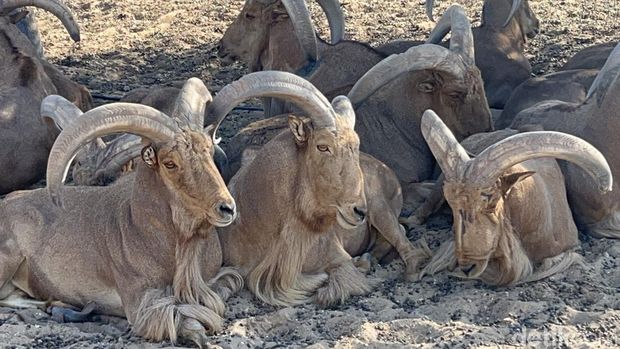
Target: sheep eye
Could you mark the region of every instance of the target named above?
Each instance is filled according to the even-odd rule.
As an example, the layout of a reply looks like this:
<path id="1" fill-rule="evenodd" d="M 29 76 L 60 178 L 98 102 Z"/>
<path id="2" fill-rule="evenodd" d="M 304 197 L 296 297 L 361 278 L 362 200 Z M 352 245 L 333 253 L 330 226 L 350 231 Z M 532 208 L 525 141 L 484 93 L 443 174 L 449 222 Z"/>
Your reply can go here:
<path id="1" fill-rule="evenodd" d="M 177 167 L 175 163 L 171 161 L 168 161 L 164 163 L 164 166 L 168 169 L 173 169 Z"/>
<path id="2" fill-rule="evenodd" d="M 329 147 L 326 145 L 318 145 L 317 148 L 320 152 L 325 152 L 329 151 Z"/>
<path id="3" fill-rule="evenodd" d="M 251 20 L 255 19 L 256 17 L 253 15 L 249 13 L 246 13 L 245 16 L 246 19 Z"/>
<path id="4" fill-rule="evenodd" d="M 418 85 L 418 90 L 424 93 L 430 93 L 434 91 L 434 85 L 431 83 L 427 82 L 423 82 L 419 84 Z"/>

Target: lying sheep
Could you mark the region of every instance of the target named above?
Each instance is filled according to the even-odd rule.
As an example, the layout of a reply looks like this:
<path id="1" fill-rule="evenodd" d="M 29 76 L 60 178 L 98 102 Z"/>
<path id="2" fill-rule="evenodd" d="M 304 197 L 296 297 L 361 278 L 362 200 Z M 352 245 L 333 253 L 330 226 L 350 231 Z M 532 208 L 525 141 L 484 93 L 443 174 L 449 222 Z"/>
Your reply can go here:
<path id="1" fill-rule="evenodd" d="M 37 6 L 49 11 L 60 19 L 73 37 L 79 37 L 79 30 L 67 7 L 56 1 L 44 0 L 29 1 L 16 0 L 0 2 L 0 69 L 3 73 L 0 83 L 0 88 L 3 92 L 0 98 L 0 138 L 2 142 L 0 149 L 0 195 L 24 188 L 39 181 L 43 176 L 49 152 L 58 133 L 57 129 L 41 121 L 38 107 L 45 96 L 61 92 L 86 109 L 90 107 L 90 95 L 86 89 L 66 79 L 55 67 L 38 57 L 34 47 L 25 35 L 20 32 L 14 22 L 19 19 L 19 15 L 5 15 L 15 9 L 28 5 Z"/>
<path id="2" fill-rule="evenodd" d="M 278 97 L 294 102 L 311 118 L 307 124 L 297 116 L 290 116 L 288 120 L 289 129 L 275 137 L 258 151 L 253 160 L 239 170 L 229 183 L 229 188 L 236 198 L 239 209 L 239 220 L 228 227 L 218 229 L 222 245 L 225 265 L 237 267 L 246 280 L 247 287 L 260 299 L 266 303 L 285 306 L 313 300 L 323 306 L 342 302 L 352 295 L 364 294 L 370 291 L 371 285 L 364 275 L 355 267 L 347 249 L 362 253 L 369 245 L 365 240 L 372 236 L 366 221 L 396 247 L 408 264 L 415 268 L 420 257 L 406 238 L 397 220 L 401 196 L 398 185 L 389 169 L 377 161 L 359 154 L 359 140 L 354 130 L 355 116 L 346 97 L 338 97 L 331 104 L 308 82 L 292 74 L 281 72 L 260 72 L 247 75 L 221 90 L 209 108 L 209 117 L 221 119 L 238 103 L 251 97 Z M 378 193 L 379 188 L 392 188 L 391 192 Z"/>
<path id="3" fill-rule="evenodd" d="M 90 308 L 100 313 L 127 317 L 135 333 L 154 340 L 189 338 L 202 347 L 207 345 L 206 333 L 221 330 L 223 321 L 224 300 L 242 286 L 242 280 L 236 272 L 226 269 L 220 270 L 222 254 L 215 226 L 223 227 L 232 223 L 236 216 L 236 206 L 213 162 L 214 145 L 212 139 L 213 126 L 206 135 L 202 130 L 204 111 L 212 97 L 199 79 L 190 79 L 185 85 L 177 101 L 172 118 L 150 107 L 123 103 L 108 104 L 89 111 L 61 132 L 51 151 L 47 171 L 47 187 L 30 191 L 15 192 L 0 202 L 0 214 L 6 222 L 0 226 L 0 294 L 3 306 L 46 306 L 48 300 L 79 308 L 95 303 Z M 108 187 L 62 187 L 71 160 L 83 145 L 97 137 L 116 132 L 130 132 L 143 137 L 143 149 L 134 173 Z M 75 310 L 60 308 L 57 303 L 51 311 L 75 318 Z M 38 300 L 23 300 L 23 294 Z"/>
<path id="4" fill-rule="evenodd" d="M 564 270 L 580 258 L 572 250 L 579 242 L 577 230 L 567 200 L 562 173 L 554 157 L 572 162 L 594 178 L 598 189 L 604 193 L 612 189 L 612 173 L 603 155 L 586 141 L 567 134 L 543 131 L 516 134 L 515 130 L 505 130 L 475 135 L 465 140 L 462 147 L 438 116 L 429 109 L 422 118 L 422 133 L 444 173 L 443 192 L 445 199 L 452 208 L 454 240 L 442 246 L 422 274 L 432 274 L 444 268 L 457 269 L 455 274 L 460 277 L 478 279 L 493 285 L 508 285 L 537 280 Z M 471 159 L 466 149 L 477 156 Z"/>

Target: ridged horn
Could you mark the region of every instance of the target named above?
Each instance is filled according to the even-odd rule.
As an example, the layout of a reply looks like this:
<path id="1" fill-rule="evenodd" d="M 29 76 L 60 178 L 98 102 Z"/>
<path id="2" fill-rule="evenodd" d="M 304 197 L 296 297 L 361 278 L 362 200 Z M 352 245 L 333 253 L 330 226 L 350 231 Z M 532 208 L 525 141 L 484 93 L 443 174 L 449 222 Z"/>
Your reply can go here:
<path id="1" fill-rule="evenodd" d="M 47 187 L 51 198 L 55 205 L 61 206 L 60 191 L 67 174 L 71 162 L 81 147 L 93 139 L 112 133 L 118 133 L 122 132 L 131 133 L 147 138 L 154 142 L 164 142 L 174 137 L 179 128 L 171 118 L 153 108 L 142 105 L 126 103 L 114 103 L 95 108 L 85 113 L 76 121 L 63 130 L 57 138 L 50 152 L 47 169 Z"/>
<path id="2" fill-rule="evenodd" d="M 59 130 L 63 130 L 78 119 L 83 113 L 78 107 L 63 97 L 56 95 L 49 95 L 43 99 L 40 110 L 42 119 L 50 119 L 55 123 Z"/>
<path id="3" fill-rule="evenodd" d="M 327 18 L 330 28 L 331 44 L 335 44 L 343 40 L 345 35 L 345 24 L 344 15 L 339 0 L 317 0 Z"/>
<path id="4" fill-rule="evenodd" d="M 31 6 L 43 9 L 51 13 L 60 20 L 68 32 L 71 38 L 75 41 L 80 41 L 80 29 L 69 8 L 61 2 L 57 0 L 0 0 L 0 11 L 7 11 L 26 6 Z"/>
<path id="5" fill-rule="evenodd" d="M 522 162 L 532 159 L 553 157 L 571 162 L 582 168 L 597 181 L 601 192 L 611 191 L 613 182 L 611 170 L 604 156 L 593 146 L 584 140 L 575 136 L 559 132 L 549 131 L 533 131 L 514 135 L 492 145 L 483 151 L 469 163 L 465 171 L 464 177 L 466 181 L 485 187 L 491 186 L 507 169 Z"/>
<path id="6" fill-rule="evenodd" d="M 463 8 L 459 5 L 454 4 L 446 10 L 433 30 L 432 30 L 426 43 L 439 44 L 447 34 L 448 32 L 452 32 L 450 43 L 450 50 L 459 54 L 465 61 L 467 65 L 475 65 L 474 45 L 473 34 L 471 28 L 471 24 Z"/>
<path id="7" fill-rule="evenodd" d="M 504 27 L 508 25 L 514 16 L 517 10 L 521 7 L 522 3 L 522 0 L 512 0 L 512 4 L 511 9 L 508 16 L 503 25 Z"/>
<path id="8" fill-rule="evenodd" d="M 131 134 L 123 134 L 108 143 L 106 149 L 97 158 L 97 163 L 93 172 L 96 179 L 103 176 L 107 177 L 111 177 L 118 173 L 125 164 L 136 157 L 140 156 L 143 147 L 141 137 Z"/>
<path id="9" fill-rule="evenodd" d="M 423 45 L 415 46 L 400 54 L 394 54 L 384 59 L 373 67 L 358 80 L 348 94 L 348 97 L 355 108 L 382 87 L 403 74 L 418 70 L 437 70 L 445 72 L 458 77 L 464 76 L 466 69 L 464 65 L 447 49 L 437 45 L 425 44 Z"/>
<path id="10" fill-rule="evenodd" d="M 240 103 L 248 99 L 258 97 L 269 97 L 280 98 L 292 102 L 305 112 L 312 120 L 315 127 L 335 127 L 335 112 L 327 99 L 308 81 L 296 75 L 287 72 L 275 71 L 262 71 L 249 74 L 226 86 L 215 96 L 214 100 L 208 108 L 207 115 L 210 124 L 207 128 L 212 134 L 215 141 L 217 141 L 216 135 L 218 127 L 231 110 Z"/>
<path id="11" fill-rule="evenodd" d="M 192 125 L 202 128 L 204 121 L 204 114 L 206 107 L 212 100 L 212 96 L 203 82 L 203 81 L 197 78 L 191 78 L 186 81 L 177 98 L 175 104 L 171 117 L 182 119 Z"/>
<path id="12" fill-rule="evenodd" d="M 429 109 L 424 112 L 421 121 L 421 128 L 422 134 L 444 174 L 447 181 L 457 181 L 461 179 L 466 165 L 471 159 L 466 151 L 459 143 L 456 139 L 453 134 L 445 124 L 434 111 Z"/>
<path id="13" fill-rule="evenodd" d="M 620 43 L 618 43 L 607 59 L 604 65 L 597 75 L 590 88 L 587 95 L 586 100 L 588 100 L 595 96 L 596 96 L 597 104 L 600 107 L 610 86 L 617 80 L 620 75 Z"/>
<path id="14" fill-rule="evenodd" d="M 304 0 L 282 0 L 282 2 L 285 7 L 294 27 L 296 35 L 309 61 L 316 62 L 318 58 L 318 49 L 316 36 L 314 27 L 312 23 L 310 13 Z"/>

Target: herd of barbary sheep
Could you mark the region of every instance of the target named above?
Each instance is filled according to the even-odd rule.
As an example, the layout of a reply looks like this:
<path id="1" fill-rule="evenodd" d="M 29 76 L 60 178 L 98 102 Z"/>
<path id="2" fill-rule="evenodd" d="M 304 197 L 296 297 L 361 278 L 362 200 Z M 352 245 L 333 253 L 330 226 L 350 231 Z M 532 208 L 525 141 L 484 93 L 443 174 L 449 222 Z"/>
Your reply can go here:
<path id="1" fill-rule="evenodd" d="M 218 53 L 223 62 L 242 61 L 252 71 L 212 96 L 201 79 L 191 78 L 181 88 L 153 87 L 129 92 L 120 102 L 95 107 L 88 89 L 71 81 L 46 60 L 34 17 L 23 6 L 40 7 L 59 18 L 73 40 L 80 40 L 79 27 L 67 6 L 57 0 L 0 0 L 0 138 L 0 252 L 0 306 L 35 307 L 58 314 L 66 321 L 85 321 L 94 313 L 127 317 L 135 333 L 153 341 L 187 339 L 203 347 L 210 335 L 222 329 L 226 300 L 245 286 L 259 301 L 280 307 L 311 302 L 327 307 L 372 290 L 367 274 L 373 263 L 397 255 L 405 262 L 404 278 L 409 281 L 443 271 L 496 286 L 532 282 L 564 270 L 580 259 L 578 229 L 600 238 L 620 238 L 620 191 L 611 179 L 620 172 L 620 46 L 613 43 L 591 47 L 578 53 L 558 72 L 531 79 L 531 67 L 523 52 L 527 39 L 537 35 L 539 22 L 525 0 L 485 0 L 480 27 L 472 28 L 462 7 L 453 4 L 439 19 L 426 42 L 399 40 L 377 47 L 344 38 L 344 16 L 338 0 L 317 0 L 329 21 L 331 42 L 318 38 L 304 0 L 248 0 L 221 40 Z M 452 211 L 453 237 L 434 252 L 407 239 L 405 227 L 422 223 L 446 202 Z M 247 126 L 230 139 L 226 147 L 219 147 L 218 127 L 237 104 L 258 96 L 264 104 L 264 119 Z M 25 190 L 45 178 L 45 188 Z M 427 15 L 432 18 L 433 0 L 427 0 Z M 63 185 L 71 168 L 72 186 Z"/>

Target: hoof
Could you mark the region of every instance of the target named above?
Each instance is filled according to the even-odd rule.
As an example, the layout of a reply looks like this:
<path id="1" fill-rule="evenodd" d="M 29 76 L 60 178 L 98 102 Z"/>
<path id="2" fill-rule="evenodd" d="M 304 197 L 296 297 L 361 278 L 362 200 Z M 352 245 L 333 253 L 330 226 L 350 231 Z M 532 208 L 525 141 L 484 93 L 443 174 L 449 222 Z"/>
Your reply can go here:
<path id="1" fill-rule="evenodd" d="M 73 309 L 61 306 L 56 306 L 54 305 L 50 306 L 49 311 L 51 313 L 52 319 L 60 323 L 71 322 L 88 322 L 93 320 L 94 313 L 96 309 L 96 303 L 89 303 L 79 312 Z"/>

